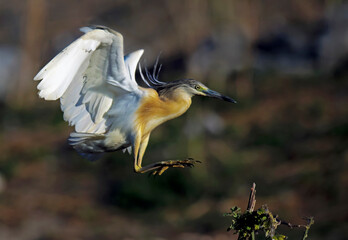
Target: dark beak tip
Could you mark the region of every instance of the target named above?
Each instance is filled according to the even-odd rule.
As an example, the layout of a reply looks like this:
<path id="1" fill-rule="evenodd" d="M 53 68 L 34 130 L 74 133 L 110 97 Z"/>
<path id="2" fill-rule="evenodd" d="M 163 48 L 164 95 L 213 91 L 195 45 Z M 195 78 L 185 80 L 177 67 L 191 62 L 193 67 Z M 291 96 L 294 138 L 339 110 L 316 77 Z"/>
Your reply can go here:
<path id="1" fill-rule="evenodd" d="M 233 99 L 227 96 L 225 96 L 219 93 L 212 90 L 208 90 L 204 92 L 207 94 L 206 96 L 217 98 L 225 101 L 233 103 L 237 103 L 238 102 Z"/>
<path id="2" fill-rule="evenodd" d="M 233 99 L 229 97 L 223 96 L 222 99 L 223 100 L 233 103 L 237 103 L 238 102 Z"/>

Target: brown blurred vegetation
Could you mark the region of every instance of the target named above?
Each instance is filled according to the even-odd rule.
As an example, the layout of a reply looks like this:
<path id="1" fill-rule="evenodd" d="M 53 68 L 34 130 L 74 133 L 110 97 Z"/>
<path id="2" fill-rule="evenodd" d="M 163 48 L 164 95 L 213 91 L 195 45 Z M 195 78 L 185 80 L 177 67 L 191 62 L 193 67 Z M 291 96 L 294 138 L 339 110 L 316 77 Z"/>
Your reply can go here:
<path id="1" fill-rule="evenodd" d="M 254 180 L 258 186 L 258 204 L 267 203 L 271 211 L 279 213 L 284 219 L 294 223 L 301 222 L 302 216 L 314 216 L 316 221 L 310 232 L 310 239 L 345 239 L 347 235 L 348 141 L 348 4 L 344 1 L 286 0 L 238 1 L 213 1 L 205 0 L 179 1 L 73 0 L 69 1 L 49 0 L 0 0 L 0 219 L 0 239 L 13 240 L 102 239 L 235 239 L 233 235 L 225 231 L 230 221 L 221 215 L 234 205 L 243 206 L 248 198 L 249 186 Z M 146 163 L 166 159 L 191 157 L 204 161 L 194 169 L 170 170 L 160 177 L 156 178 L 133 174 L 131 156 L 113 152 L 97 162 L 88 162 L 69 147 L 66 141 L 71 128 L 63 121 L 58 102 L 48 102 L 38 99 L 33 77 L 42 66 L 79 35 L 78 28 L 92 24 L 106 25 L 124 34 L 126 53 L 143 47 L 149 67 L 160 52 L 163 65 L 161 80 L 168 81 L 185 77 L 192 77 L 219 91 L 236 99 L 239 104 L 233 105 L 212 99 L 194 98 L 192 107 L 184 116 L 164 124 L 154 132 L 144 159 Z M 299 239 L 302 231 L 285 233 L 292 239 Z"/>

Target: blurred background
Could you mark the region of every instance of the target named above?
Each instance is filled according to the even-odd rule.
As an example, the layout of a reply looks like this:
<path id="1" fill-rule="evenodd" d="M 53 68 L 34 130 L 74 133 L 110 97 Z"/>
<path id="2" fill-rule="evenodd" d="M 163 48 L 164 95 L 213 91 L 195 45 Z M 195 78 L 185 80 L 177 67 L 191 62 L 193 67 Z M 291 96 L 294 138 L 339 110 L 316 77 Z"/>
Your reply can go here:
<path id="1" fill-rule="evenodd" d="M 252 181 L 257 183 L 257 208 L 264 204 L 284 220 L 296 224 L 304 222 L 301 217 L 314 216 L 315 224 L 310 231 L 310 239 L 345 239 L 348 235 L 348 168 L 348 3 L 342 0 L 242 1 L 201 0 L 179 1 L 75 0 L 0 0 L 0 229 L 0 240 L 52 240 L 137 239 L 214 240 L 237 239 L 234 234 L 226 232 L 231 220 L 221 215 L 235 205 L 246 207 Z M 198 79 L 211 88 L 230 96 L 239 102 L 235 105 L 213 99 L 194 98 L 191 109 L 184 115 L 161 126 L 153 132 L 144 160 L 145 164 L 160 160 L 194 158 L 203 162 L 192 169 L 170 169 L 162 176 L 157 178 L 134 174 L 132 156 L 119 152 L 108 154 L 98 162 L 90 162 L 82 158 L 65 141 L 72 130 L 63 120 L 58 101 L 50 102 L 38 98 L 34 76 L 50 59 L 81 34 L 79 28 L 91 24 L 105 25 L 124 34 L 125 53 L 144 48 L 145 52 L 142 60 L 151 68 L 158 54 L 162 52 L 160 61 L 164 66 L 159 80 L 166 81 L 187 77 Z M 303 230 L 280 227 L 280 231 L 294 239 L 301 239 Z"/>

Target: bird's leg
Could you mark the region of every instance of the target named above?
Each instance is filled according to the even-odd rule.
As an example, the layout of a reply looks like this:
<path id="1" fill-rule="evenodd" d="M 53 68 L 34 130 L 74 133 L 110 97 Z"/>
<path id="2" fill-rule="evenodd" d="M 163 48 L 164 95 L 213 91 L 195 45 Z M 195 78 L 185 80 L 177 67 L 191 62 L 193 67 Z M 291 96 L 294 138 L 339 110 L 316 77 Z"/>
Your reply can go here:
<path id="1" fill-rule="evenodd" d="M 142 165 L 142 161 L 145 151 L 147 147 L 150 135 L 151 134 L 147 134 L 143 140 L 140 144 L 138 158 L 135 159 L 137 168 L 139 169 L 143 168 L 140 166 Z"/>
<path id="2" fill-rule="evenodd" d="M 139 134 L 135 137 L 134 146 L 133 144 L 134 160 L 134 171 L 138 173 L 141 168 L 141 165 L 138 165 L 138 156 L 141 143 L 141 134 Z"/>
<path id="3" fill-rule="evenodd" d="M 135 156 L 134 168 L 135 172 L 139 173 L 143 173 L 148 172 L 153 170 L 152 175 L 160 175 L 169 168 L 172 167 L 177 167 L 182 168 L 189 167 L 193 167 L 195 163 L 201 162 L 190 158 L 183 160 L 174 160 L 162 161 L 150 164 L 146 166 L 142 167 L 142 160 L 149 140 L 150 134 L 148 134 L 148 135 L 144 137 L 142 141 L 141 141 L 140 137 L 136 137 L 134 145 L 134 158 Z"/>

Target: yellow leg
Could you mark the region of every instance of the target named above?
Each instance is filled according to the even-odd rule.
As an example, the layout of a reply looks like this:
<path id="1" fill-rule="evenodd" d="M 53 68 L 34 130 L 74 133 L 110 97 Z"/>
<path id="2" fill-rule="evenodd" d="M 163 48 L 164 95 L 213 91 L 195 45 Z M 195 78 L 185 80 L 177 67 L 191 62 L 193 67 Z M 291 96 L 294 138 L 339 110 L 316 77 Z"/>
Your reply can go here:
<path id="1" fill-rule="evenodd" d="M 141 142 L 141 134 L 137 134 L 136 138 L 135 136 L 134 146 L 133 144 L 134 158 L 134 170 L 135 172 L 139 172 L 139 171 L 141 167 L 142 166 L 138 166 L 137 161 L 138 163 L 138 155 Z"/>
<path id="2" fill-rule="evenodd" d="M 137 165 L 140 169 L 141 168 L 142 162 L 143 157 L 148 144 L 149 139 L 150 135 L 151 134 L 147 134 L 144 139 L 140 144 L 139 152 L 137 161 Z"/>

